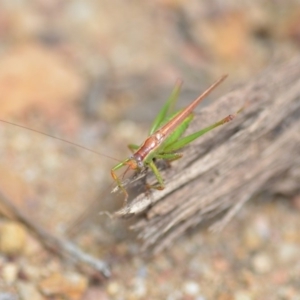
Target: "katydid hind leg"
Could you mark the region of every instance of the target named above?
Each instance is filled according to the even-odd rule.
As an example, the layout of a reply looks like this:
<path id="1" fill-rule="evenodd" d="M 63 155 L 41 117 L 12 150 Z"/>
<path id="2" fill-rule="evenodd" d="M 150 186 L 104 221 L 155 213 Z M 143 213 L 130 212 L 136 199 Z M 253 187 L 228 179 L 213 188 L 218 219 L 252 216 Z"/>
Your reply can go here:
<path id="1" fill-rule="evenodd" d="M 171 162 L 179 159 L 182 158 L 183 154 L 181 153 L 161 153 L 163 154 L 158 154 L 156 157 L 156 158 L 165 160 L 169 162 Z"/>
<path id="2" fill-rule="evenodd" d="M 157 155 L 158 160 L 159 159 L 162 159 L 167 167 L 170 168 L 171 166 L 171 162 L 172 162 L 181 158 L 182 158 L 183 154 L 181 153 L 165 153 Z"/>
<path id="3" fill-rule="evenodd" d="M 164 151 L 169 152 L 176 151 L 182 148 L 190 143 L 199 137 L 216 128 L 234 119 L 236 115 L 228 115 L 228 116 L 219 121 L 196 132 L 180 139 L 173 143 L 165 147 Z M 240 112 L 239 110 L 238 113 Z"/>
<path id="4" fill-rule="evenodd" d="M 178 126 L 167 138 L 163 143 L 161 152 L 164 153 L 168 153 L 173 151 L 166 151 L 170 145 L 174 144 L 177 141 L 182 137 L 189 126 L 189 125 L 193 119 L 194 115 L 192 112 L 182 123 L 178 125 Z"/>

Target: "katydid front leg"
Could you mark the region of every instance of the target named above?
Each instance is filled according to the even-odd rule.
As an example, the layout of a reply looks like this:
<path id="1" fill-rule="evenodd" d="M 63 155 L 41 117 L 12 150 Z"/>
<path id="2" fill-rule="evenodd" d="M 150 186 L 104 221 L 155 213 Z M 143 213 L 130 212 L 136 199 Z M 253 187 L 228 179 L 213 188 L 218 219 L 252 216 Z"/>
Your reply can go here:
<path id="1" fill-rule="evenodd" d="M 179 159 L 182 158 L 183 154 L 181 153 L 161 153 L 163 154 L 158 154 L 156 157 L 156 158 L 165 160 L 169 162 L 171 162 Z"/>
<path id="2" fill-rule="evenodd" d="M 121 162 L 111 169 L 111 174 L 112 178 L 116 181 L 118 187 L 121 189 L 125 196 L 124 201 L 124 206 L 127 204 L 128 194 L 127 190 L 125 188 L 122 183 L 122 182 L 116 173 L 116 171 L 120 169 L 125 166 L 127 166 L 127 170 L 123 173 L 122 178 L 123 178 L 126 173 L 129 169 L 136 170 L 138 170 L 139 169 L 134 159 L 130 158 L 129 158 L 122 162 Z M 128 147 L 133 154 L 137 148 L 138 150 L 139 146 L 132 144 L 131 143 Z"/>
<path id="3" fill-rule="evenodd" d="M 121 181 L 117 175 L 115 171 L 116 171 L 126 165 L 125 162 L 121 162 L 113 168 L 111 170 L 111 174 L 112 178 L 116 181 L 117 185 L 122 191 L 123 192 L 125 197 L 124 200 L 124 207 L 127 204 L 128 194 L 127 190 L 126 190 Z"/>

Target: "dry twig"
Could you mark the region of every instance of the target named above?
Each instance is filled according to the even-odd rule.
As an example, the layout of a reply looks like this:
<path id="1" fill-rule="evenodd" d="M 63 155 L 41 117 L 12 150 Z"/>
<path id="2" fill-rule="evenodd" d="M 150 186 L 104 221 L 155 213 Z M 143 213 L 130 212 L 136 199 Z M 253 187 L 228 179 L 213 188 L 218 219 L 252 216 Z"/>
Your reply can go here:
<path id="1" fill-rule="evenodd" d="M 40 226 L 13 204 L 13 201 L 10 199 L 0 190 L 0 201 L 5 211 L 6 216 L 22 223 L 32 231 L 39 237 L 41 242 L 47 247 L 61 256 L 71 258 L 76 264 L 89 266 L 93 270 L 101 273 L 105 277 L 110 277 L 111 273 L 108 265 L 104 262 L 86 253 L 74 244 L 69 241 L 65 239 L 61 239 L 53 235 Z"/>

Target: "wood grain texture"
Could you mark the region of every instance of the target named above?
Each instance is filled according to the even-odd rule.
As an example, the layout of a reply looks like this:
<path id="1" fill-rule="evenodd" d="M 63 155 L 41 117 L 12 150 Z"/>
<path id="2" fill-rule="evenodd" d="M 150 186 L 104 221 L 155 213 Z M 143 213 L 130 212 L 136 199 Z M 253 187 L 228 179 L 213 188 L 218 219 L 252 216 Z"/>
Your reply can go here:
<path id="1" fill-rule="evenodd" d="M 132 227 L 144 241 L 145 250 L 150 247 L 155 251 L 159 251 L 166 247 L 187 230 L 205 222 L 210 222 L 214 230 L 221 229 L 238 211 L 242 205 L 259 192 L 293 194 L 299 192 L 300 186 L 300 56 L 292 61 L 284 65 L 269 68 L 251 81 L 235 89 L 217 100 L 198 114 L 190 127 L 188 132 L 194 132 L 236 111 L 247 104 L 246 108 L 234 121 L 211 132 L 199 139 L 183 150 L 184 157 L 173 163 L 172 167 L 162 172 L 167 187 L 162 191 L 153 191 L 150 196 L 143 193 L 139 195 L 126 206 L 114 215 L 120 218 L 126 218 L 142 214 Z M 152 181 L 151 177 L 146 181 Z"/>

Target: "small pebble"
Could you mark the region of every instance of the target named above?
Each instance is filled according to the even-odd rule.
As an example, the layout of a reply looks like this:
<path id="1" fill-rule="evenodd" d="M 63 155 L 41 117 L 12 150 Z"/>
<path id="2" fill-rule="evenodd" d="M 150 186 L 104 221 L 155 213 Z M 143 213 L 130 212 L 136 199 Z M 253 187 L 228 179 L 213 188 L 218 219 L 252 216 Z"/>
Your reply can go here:
<path id="1" fill-rule="evenodd" d="M 236 291 L 234 295 L 234 300 L 250 300 L 255 299 L 248 293 L 250 292 L 242 291 Z"/>
<path id="2" fill-rule="evenodd" d="M 261 236 L 257 233 L 258 232 L 252 229 L 253 228 L 248 228 L 245 232 L 243 238 L 244 243 L 249 250 L 253 250 L 257 249 L 261 246 L 262 242 Z"/>
<path id="3" fill-rule="evenodd" d="M 198 283 L 193 281 L 188 281 L 184 283 L 183 289 L 186 294 L 191 296 L 195 296 L 195 295 L 199 294 L 200 290 L 200 287 Z"/>
<path id="4" fill-rule="evenodd" d="M 43 298 L 38 291 L 34 285 L 29 283 L 22 282 L 18 282 L 17 285 L 18 290 L 20 297 L 20 299 L 40 300 L 43 300 Z"/>
<path id="5" fill-rule="evenodd" d="M 255 272 L 260 274 L 264 274 L 270 271 L 272 271 L 271 270 L 273 266 L 271 258 L 266 254 L 262 253 L 255 255 L 252 260 L 252 265 Z"/>
<path id="6" fill-rule="evenodd" d="M 286 285 L 278 287 L 277 292 L 276 290 L 278 298 L 281 299 L 286 299 L 299 300 L 299 294 L 297 290 L 293 287 L 288 285 Z"/>
<path id="7" fill-rule="evenodd" d="M 39 285 L 40 289 L 44 295 L 49 296 L 55 296 L 59 295 L 69 299 L 77 300 L 82 299 L 82 297 L 87 288 L 88 283 L 86 278 L 76 273 L 69 273 L 65 274 L 57 273 L 53 273 L 53 274 L 41 281 Z"/>
<path id="8" fill-rule="evenodd" d="M 109 282 L 106 289 L 108 294 L 112 296 L 117 295 L 120 293 L 120 289 L 121 289 L 120 285 L 116 282 L 114 281 L 110 281 L 112 282 Z"/>
<path id="9" fill-rule="evenodd" d="M 16 264 L 12 263 L 6 263 L 2 268 L 2 277 L 5 282 L 5 283 L 10 284 L 14 283 L 17 277 L 18 273 L 18 267 Z M 0 299 L 1 300 L 1 297 Z"/>
<path id="10" fill-rule="evenodd" d="M 84 295 L 82 299 L 83 300 L 108 300 L 110 299 L 106 292 L 105 292 L 101 286 L 92 286 L 88 288 L 88 289 Z"/>
<path id="11" fill-rule="evenodd" d="M 26 241 L 26 245 L 24 251 L 24 255 L 29 256 L 33 256 L 39 253 L 41 253 L 42 249 L 42 245 L 41 245 L 40 241 L 38 241 L 35 237 L 28 235 Z"/>
<path id="12" fill-rule="evenodd" d="M 26 231 L 24 227 L 20 224 L 15 222 L 8 221 L 3 224 L 0 229 L 0 250 L 3 254 L 10 255 L 15 255 L 20 254 L 22 253 L 26 243 Z"/>
<path id="13" fill-rule="evenodd" d="M 260 237 L 260 238 L 264 240 L 269 238 L 271 233 L 270 223 L 269 223 L 268 219 L 265 215 L 261 216 L 263 215 L 257 217 L 254 224 L 254 228 L 256 232 Z"/>
<path id="14" fill-rule="evenodd" d="M 281 262 L 286 263 L 290 262 L 296 259 L 297 259 L 299 252 L 299 247 L 293 244 L 290 244 L 284 243 L 280 245 L 278 251 L 278 257 Z"/>
<path id="15" fill-rule="evenodd" d="M 213 263 L 213 265 L 216 271 L 221 272 L 225 272 L 230 268 L 229 263 L 227 260 L 221 257 L 216 257 L 218 258 L 214 258 Z"/>
<path id="16" fill-rule="evenodd" d="M 145 280 L 142 278 L 135 278 L 133 282 L 133 294 L 138 297 L 142 297 L 146 295 L 147 291 L 145 283 Z"/>

